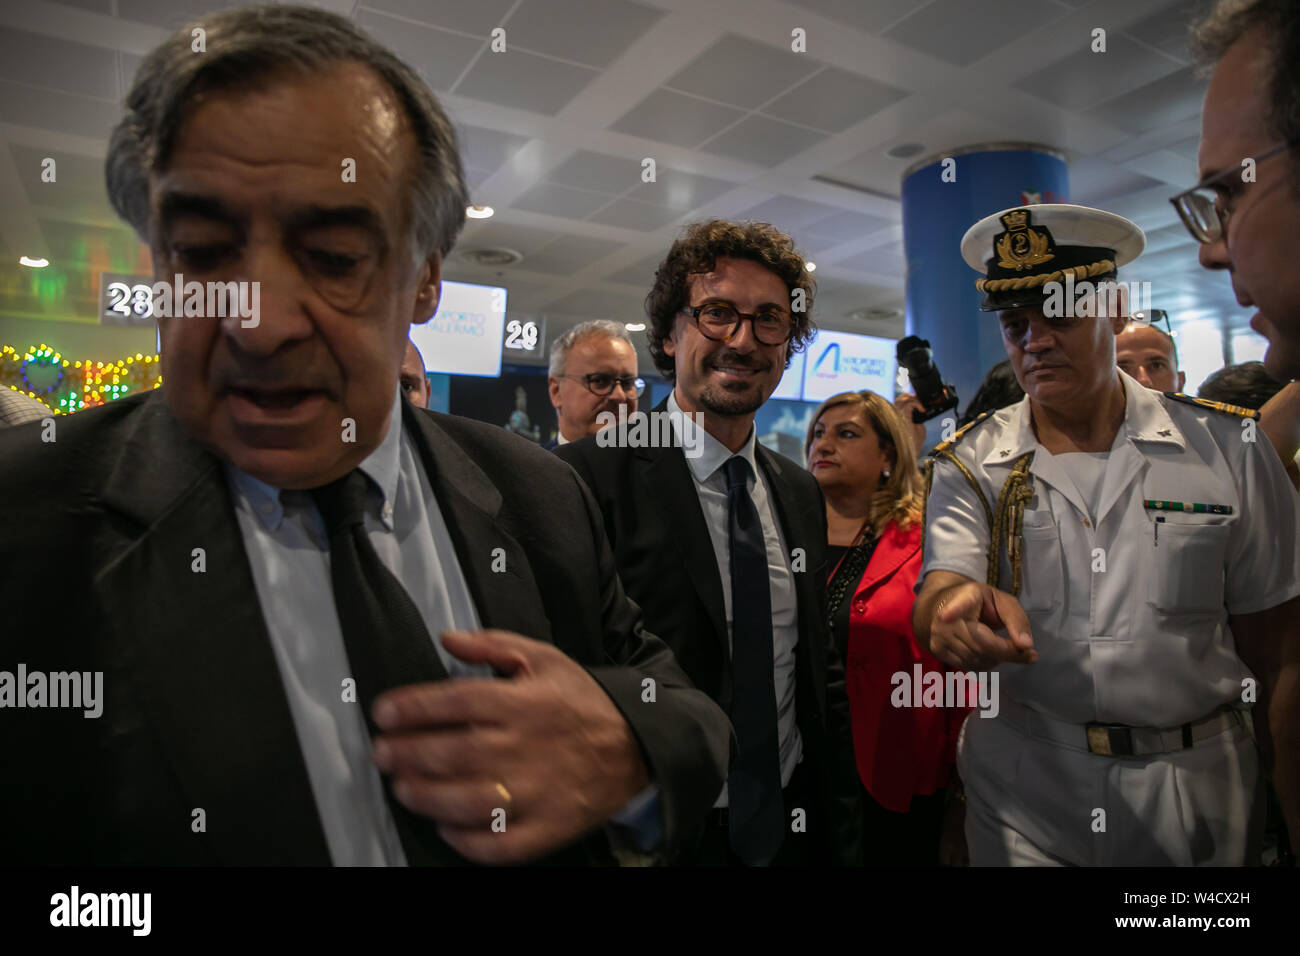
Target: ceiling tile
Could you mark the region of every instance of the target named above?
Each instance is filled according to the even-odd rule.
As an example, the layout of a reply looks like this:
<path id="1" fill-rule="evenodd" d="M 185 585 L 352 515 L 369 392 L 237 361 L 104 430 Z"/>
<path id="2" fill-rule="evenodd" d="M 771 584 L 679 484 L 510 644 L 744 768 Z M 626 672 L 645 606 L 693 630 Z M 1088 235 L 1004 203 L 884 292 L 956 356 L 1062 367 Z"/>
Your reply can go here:
<path id="1" fill-rule="evenodd" d="M 804 8 L 827 18 L 856 27 L 868 32 L 878 33 L 932 0 L 856 0 L 785 0 L 792 5 Z"/>
<path id="2" fill-rule="evenodd" d="M 481 167 L 463 166 L 463 172 L 467 186 L 472 190 L 476 190 L 495 174 L 496 170 Z M 479 197 L 471 196 L 471 201 Z"/>
<path id="3" fill-rule="evenodd" d="M 1175 0 L 1175 2 L 1156 3 L 1157 8 L 1147 16 L 1125 27 L 1124 33 L 1162 52 L 1188 62 L 1192 59 L 1188 42 L 1189 26 L 1205 5 L 1201 0 Z"/>
<path id="4" fill-rule="evenodd" d="M 356 18 L 358 25 L 419 72 L 435 90 L 449 90 L 483 44 L 478 40 L 464 37 L 441 30 L 409 23 L 362 9 Z"/>
<path id="5" fill-rule="evenodd" d="M 457 251 L 475 248 L 502 247 L 514 250 L 527 257 L 539 251 L 560 236 L 558 232 L 533 227 L 509 224 L 498 221 L 469 221 L 456 246 Z"/>
<path id="6" fill-rule="evenodd" d="M 135 77 L 144 58 L 129 53 L 119 52 L 119 73 L 120 79 L 119 88 L 122 92 L 121 99 L 125 99 L 130 90 Z"/>
<path id="7" fill-rule="evenodd" d="M 1145 231 L 1146 239 L 1146 245 L 1144 255 L 1176 247 L 1182 248 L 1188 252 L 1195 250 L 1198 244 L 1191 236 L 1183 224 L 1178 222 L 1155 229 Z M 1197 256 L 1193 254 L 1188 256 L 1188 261 L 1196 260 Z"/>
<path id="8" fill-rule="evenodd" d="M 580 150 L 561 163 L 546 176 L 547 181 L 570 187 L 602 192 L 614 195 L 621 195 L 640 182 L 641 166 L 639 160 Z"/>
<path id="9" fill-rule="evenodd" d="M 841 260 L 836 260 L 833 264 L 836 269 L 846 269 L 881 275 L 897 274 L 901 277 L 905 269 L 905 257 L 900 243 L 865 251 Z"/>
<path id="10" fill-rule="evenodd" d="M 605 208 L 589 217 L 589 221 L 621 228 L 649 232 L 655 231 L 669 224 L 682 215 L 680 211 L 663 206 L 646 203 L 624 198 L 615 201 Z"/>
<path id="11" fill-rule="evenodd" d="M 545 312 L 589 318 L 610 319 L 621 322 L 628 322 L 642 320 L 644 313 L 643 299 L 635 296 L 596 289 L 583 289 L 547 306 Z"/>
<path id="12" fill-rule="evenodd" d="M 585 191 L 550 183 L 540 183 L 526 191 L 511 204 L 512 208 L 541 214 L 581 220 L 609 203 L 611 199 L 609 195 Z"/>
<path id="13" fill-rule="evenodd" d="M 507 44 L 597 67 L 607 67 L 663 15 L 644 5 L 623 0 L 524 0 L 522 6 L 512 14 L 506 25 Z"/>
<path id="14" fill-rule="evenodd" d="M 598 71 L 561 62 L 507 47 L 507 51 L 501 53 L 485 52 L 455 89 L 455 94 L 505 106 L 553 115 L 562 109 L 598 75 Z"/>
<path id="15" fill-rule="evenodd" d="M 528 137 L 474 126 L 462 125 L 457 129 L 462 159 L 465 165 L 487 170 L 494 171 L 505 165 L 517 151 L 530 141 Z"/>
<path id="16" fill-rule="evenodd" d="M 1160 185 L 1159 181 L 1110 162 L 1085 156 L 1073 157 L 1069 165 L 1069 194 L 1071 201 L 1079 204 L 1097 206 L 1115 197 Z"/>
<path id="17" fill-rule="evenodd" d="M 826 68 L 763 109 L 764 114 L 832 132 L 839 132 L 909 95 L 904 91 L 839 68 Z"/>
<path id="18" fill-rule="evenodd" d="M 1087 111 L 1086 115 L 1111 123 L 1133 133 L 1141 133 L 1199 115 L 1208 81 L 1196 77 L 1194 67 L 1188 66 L 1148 84 L 1125 92 Z"/>
<path id="19" fill-rule="evenodd" d="M 770 223 L 785 231 L 792 231 L 800 229 L 816 221 L 828 219 L 841 211 L 837 207 L 786 196 L 776 196 L 739 213 L 733 218 L 750 220 Z"/>
<path id="20" fill-rule="evenodd" d="M 118 91 L 117 61 L 113 51 L 102 47 L 95 47 L 7 28 L 0 28 L 0 78 L 22 83 L 108 100 L 116 100 Z"/>
<path id="21" fill-rule="evenodd" d="M 933 0 L 935 1 L 883 32 L 885 37 L 953 64 L 964 66 L 1012 43 L 1020 37 L 1065 15 L 1067 11 L 1047 0 L 982 0 L 978 4 L 965 0 Z"/>
<path id="22" fill-rule="evenodd" d="M 210 0 L 118 0 L 118 16 L 125 20 L 151 24 L 169 29 L 174 29 L 195 21 L 200 21 L 203 15 L 213 11 L 214 3 Z M 251 5 L 258 0 L 228 0 L 219 4 L 222 9 Z"/>
<path id="23" fill-rule="evenodd" d="M 664 250 L 630 265 L 606 277 L 608 281 L 621 283 L 639 287 L 648 291 L 653 283 L 656 272 L 666 255 L 668 249 Z"/>
<path id="24" fill-rule="evenodd" d="M 666 87 L 747 109 L 755 109 L 813 73 L 819 64 L 803 54 L 792 53 L 789 49 L 770 46 L 737 36 L 727 35 L 664 83 Z"/>
<path id="25" fill-rule="evenodd" d="M 774 166 L 806 150 L 825 138 L 825 134 L 811 131 L 760 115 L 752 115 L 700 147 L 706 152 L 722 155 L 763 166 Z"/>
<path id="26" fill-rule="evenodd" d="M 468 3 L 463 0 L 365 0 L 363 7 L 391 13 L 432 25 L 473 34 L 486 40 L 493 28 L 502 25 L 502 19 L 514 3 L 514 0 L 478 0 Z"/>
<path id="27" fill-rule="evenodd" d="M 108 15 L 112 15 L 112 0 L 58 0 L 59 5 L 69 6 L 97 13 Z"/>
<path id="28" fill-rule="evenodd" d="M 571 275 L 622 247 L 606 240 L 579 236 L 565 235 L 522 262 L 521 267 L 531 271 L 562 275 Z"/>
<path id="29" fill-rule="evenodd" d="M 1106 53 L 1094 53 L 1084 44 L 1078 52 L 1018 80 L 1013 85 L 1019 89 L 1070 110 L 1082 110 L 1113 99 L 1178 70 L 1177 64 L 1152 52 L 1119 33 L 1108 34 Z"/>
<path id="30" fill-rule="evenodd" d="M 742 111 L 666 90 L 660 89 L 653 92 L 611 126 L 614 131 L 684 147 L 694 147 L 723 127 L 744 115 Z"/>
<path id="31" fill-rule="evenodd" d="M 656 181 L 652 183 L 641 183 L 628 194 L 628 198 L 654 203 L 681 211 L 690 210 L 713 200 L 736 187 L 732 182 L 684 172 L 659 165 L 656 171 Z"/>
<path id="32" fill-rule="evenodd" d="M 858 240 L 891 225 L 890 220 L 851 211 L 842 211 L 828 218 L 818 220 L 803 228 L 805 233 L 819 239 L 828 239 L 841 242 Z"/>
<path id="33" fill-rule="evenodd" d="M 107 107 L 103 101 L 50 90 L 37 90 L 0 80 L 0 120 L 33 128 L 71 133 L 106 141 L 118 118 L 116 109 Z"/>

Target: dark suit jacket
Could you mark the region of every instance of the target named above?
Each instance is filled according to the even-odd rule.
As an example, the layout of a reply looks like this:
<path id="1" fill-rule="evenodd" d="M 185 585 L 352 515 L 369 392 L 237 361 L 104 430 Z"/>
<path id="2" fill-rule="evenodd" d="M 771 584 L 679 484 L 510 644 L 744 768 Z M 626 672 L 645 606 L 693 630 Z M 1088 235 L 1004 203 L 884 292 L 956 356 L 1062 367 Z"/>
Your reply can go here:
<path id="1" fill-rule="evenodd" d="M 39 423 L 8 429 L 0 437 L 0 496 L 9 517 L 0 533 L 0 602 L 7 620 L 0 632 L 0 670 L 104 671 L 104 711 L 99 719 L 85 719 L 79 710 L 0 709 L 0 862 L 131 862 L 173 864 L 330 864 L 328 850 L 219 459 L 186 437 L 158 391 L 59 420 L 56 443 L 41 443 Z M 662 796 L 667 848 L 712 803 L 725 776 L 731 728 L 721 710 L 690 683 L 663 642 L 642 630 L 639 613 L 619 584 L 594 502 L 569 468 L 536 446 L 495 427 L 402 404 L 404 425 L 415 439 L 484 627 L 508 629 L 559 647 L 593 674 L 628 720 Z M 609 862 L 607 838 L 599 831 L 544 862 Z M 642 704 L 642 677 L 656 679 L 657 701 Z M 491 572 L 495 548 L 505 549 L 507 572 Z M 206 813 L 206 832 L 191 832 L 193 809 Z M 192 571 L 194 548 L 206 550 L 206 572 Z"/>
<path id="2" fill-rule="evenodd" d="M 721 575 L 691 473 L 682 448 L 601 448 L 591 436 L 559 448 L 554 453 L 574 466 L 597 498 L 624 588 L 643 610 L 647 624 L 671 647 L 691 680 L 730 713 L 733 694 Z M 841 659 L 826 625 L 826 519 L 824 501 L 817 481 L 802 467 L 759 444 L 755 449 L 789 550 L 804 549 L 804 570 L 794 575 L 797 591 L 799 638 L 796 649 L 796 714 L 805 752 L 819 792 L 820 806 L 808 809 L 808 833 L 818 839 L 819 856 L 824 862 L 860 863 L 861 831 L 860 789 L 852 749 L 850 720 Z M 666 410 L 666 400 L 655 410 Z"/>

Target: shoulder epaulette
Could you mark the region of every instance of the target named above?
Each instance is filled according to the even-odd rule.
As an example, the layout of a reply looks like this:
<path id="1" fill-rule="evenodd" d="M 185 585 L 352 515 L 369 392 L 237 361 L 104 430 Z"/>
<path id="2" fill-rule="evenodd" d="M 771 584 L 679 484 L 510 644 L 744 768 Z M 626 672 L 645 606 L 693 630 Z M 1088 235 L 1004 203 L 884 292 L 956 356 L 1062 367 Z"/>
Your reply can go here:
<path id="1" fill-rule="evenodd" d="M 956 431 L 951 438 L 941 442 L 932 449 L 931 456 L 945 453 L 958 444 L 966 434 L 989 417 L 991 413 L 983 412 L 976 419 Z"/>
<path id="2" fill-rule="evenodd" d="M 1261 418 L 1258 410 L 1244 407 L 1200 398 L 1177 392 L 1164 392 L 1165 397 L 1181 403 L 1207 408 L 1221 413 L 1230 414 L 1253 419 L 1257 421 Z"/>

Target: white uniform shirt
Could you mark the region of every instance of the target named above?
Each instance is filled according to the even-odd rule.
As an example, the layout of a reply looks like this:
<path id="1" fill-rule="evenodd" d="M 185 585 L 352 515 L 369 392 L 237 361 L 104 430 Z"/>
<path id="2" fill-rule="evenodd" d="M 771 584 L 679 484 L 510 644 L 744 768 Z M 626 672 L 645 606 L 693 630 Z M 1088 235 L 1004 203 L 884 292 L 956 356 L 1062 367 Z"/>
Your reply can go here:
<path id="1" fill-rule="evenodd" d="M 775 516 L 765 478 L 756 458 L 756 432 L 752 428 L 746 443 L 737 454 L 751 465 L 746 484 L 762 525 L 769 568 L 769 588 L 772 619 L 774 670 L 781 777 L 783 787 L 788 785 L 795 768 L 802 757 L 802 742 L 796 720 L 795 650 L 799 636 L 797 598 L 794 581 L 780 525 Z M 731 646 L 733 597 L 730 572 L 729 508 L 725 464 L 734 454 L 701 428 L 694 441 L 683 441 L 680 429 L 698 427 L 681 410 L 673 393 L 667 403 L 674 429 L 685 448 L 699 444 L 701 455 L 686 458 L 716 556 L 722 588 L 728 640 Z M 729 805 L 726 785 L 714 806 L 723 807 Z"/>
<path id="2" fill-rule="evenodd" d="M 1245 419 L 1167 399 L 1119 372 L 1126 394 L 1125 418 L 1110 450 L 1096 508 L 1083 501 L 1065 469 L 1069 456 L 1051 456 L 1034 437 L 1027 398 L 979 423 L 954 447 L 955 454 L 972 471 L 992 508 L 1015 460 L 1026 452 L 1035 451 L 1030 473 L 1033 495 L 1024 512 L 1021 603 L 1029 619 L 1039 660 L 1032 665 L 1002 664 L 1001 690 L 1015 700 L 1056 718 L 1076 723 L 1097 721 L 1166 728 L 1199 719 L 1223 704 L 1241 700 L 1243 679 L 1252 675 L 1237 655 L 1226 618 L 1273 608 L 1300 593 L 1300 501 L 1264 433 Z M 984 509 L 955 465 L 939 458 L 929 499 L 922 575 L 944 569 L 985 581 L 990 533 Z M 1229 515 L 1146 510 L 1143 499 L 1230 505 Z M 1010 588 L 1010 569 L 1004 546 L 1000 551 L 1003 587 Z"/>

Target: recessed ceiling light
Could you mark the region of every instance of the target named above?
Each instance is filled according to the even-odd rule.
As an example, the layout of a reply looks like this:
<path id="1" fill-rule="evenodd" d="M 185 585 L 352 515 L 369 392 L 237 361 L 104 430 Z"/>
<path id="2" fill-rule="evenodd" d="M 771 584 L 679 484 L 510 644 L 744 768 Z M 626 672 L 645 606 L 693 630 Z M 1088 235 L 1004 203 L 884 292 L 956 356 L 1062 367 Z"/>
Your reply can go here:
<path id="1" fill-rule="evenodd" d="M 630 332 L 637 332 L 644 331 L 647 326 L 643 323 L 629 323 L 625 323 L 625 329 Z"/>
<path id="2" fill-rule="evenodd" d="M 917 155 L 924 151 L 924 144 L 914 143 L 902 143 L 887 150 L 886 155 L 892 158 L 901 159 L 909 158 Z"/>
<path id="3" fill-rule="evenodd" d="M 466 214 L 469 218 L 478 219 L 486 219 L 492 217 L 494 213 L 494 209 L 490 206 L 482 205 L 469 205 L 466 210 Z"/>
<path id="4" fill-rule="evenodd" d="M 49 261 L 44 258 L 35 258 L 24 255 L 19 258 L 20 265 L 35 268 L 43 268 L 49 265 Z"/>
<path id="5" fill-rule="evenodd" d="M 805 270 L 811 273 L 816 270 L 816 263 L 808 260 L 805 264 Z"/>

